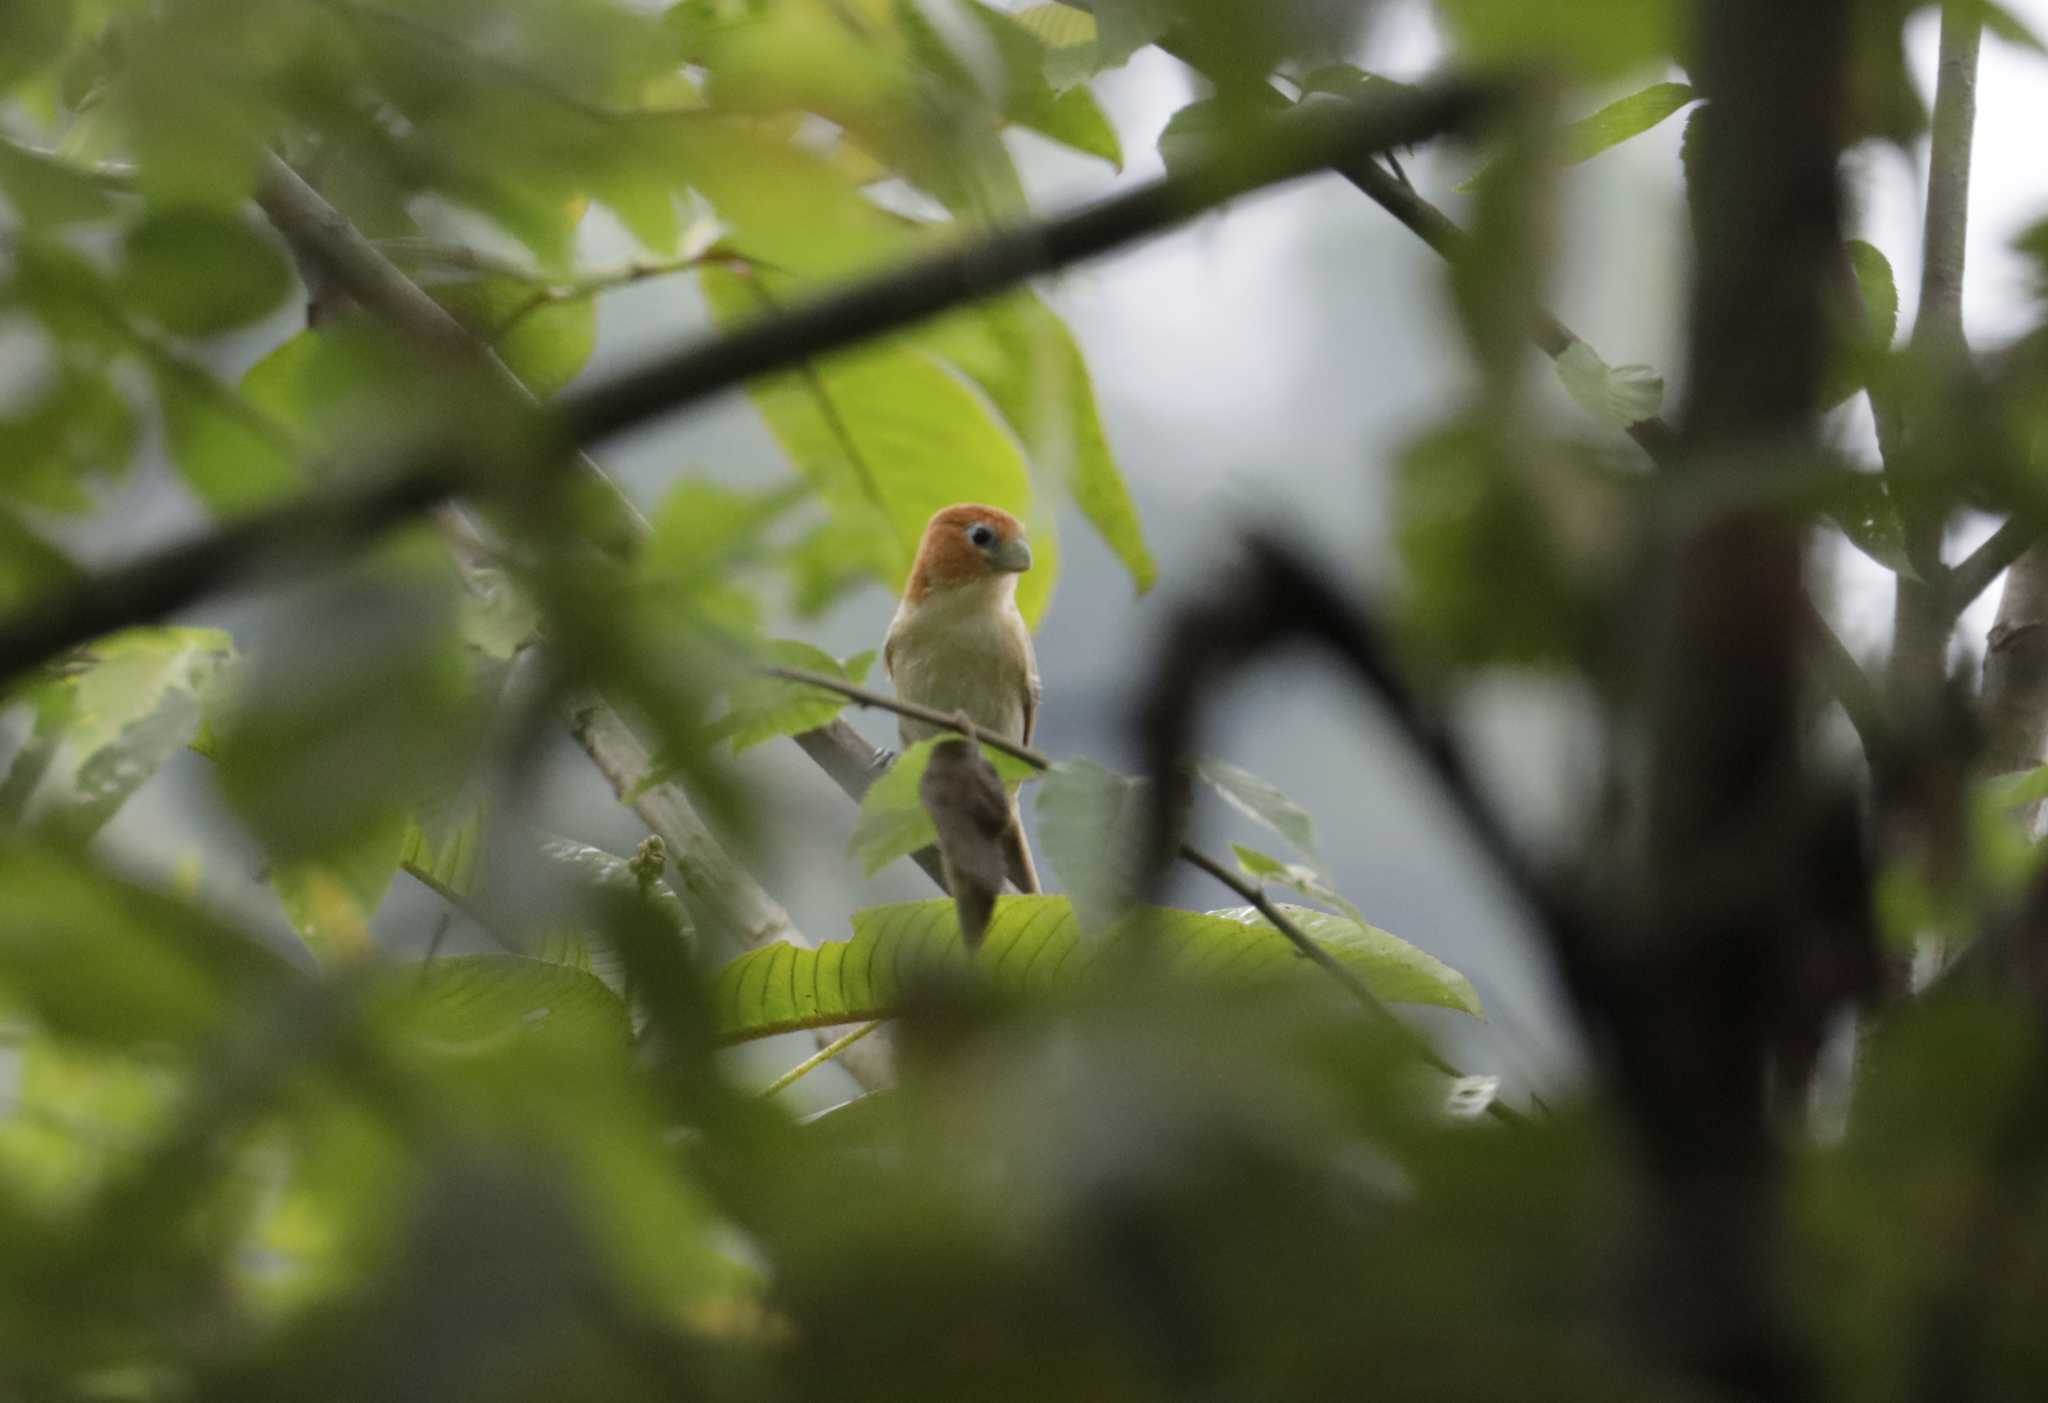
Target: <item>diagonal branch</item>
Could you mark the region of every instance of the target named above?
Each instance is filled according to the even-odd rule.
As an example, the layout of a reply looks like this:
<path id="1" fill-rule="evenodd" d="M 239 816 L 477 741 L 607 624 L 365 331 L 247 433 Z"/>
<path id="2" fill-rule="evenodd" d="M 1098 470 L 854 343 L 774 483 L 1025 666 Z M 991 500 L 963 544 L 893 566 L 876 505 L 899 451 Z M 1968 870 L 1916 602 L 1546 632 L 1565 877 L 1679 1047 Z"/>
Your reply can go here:
<path id="1" fill-rule="evenodd" d="M 1178 847 L 1178 857 L 1219 882 L 1257 910 L 1297 951 L 1327 973 L 1372 1015 L 1391 1026 L 1405 1028 L 1384 1002 L 1352 971 L 1319 945 L 1274 903 L 1261 884 L 1249 880 L 1185 840 Z M 1019 760 L 1042 772 L 1051 769 L 1055 762 L 1040 750 L 969 726 L 960 715 L 906 701 L 824 675 L 783 667 L 764 667 L 763 674 L 837 694 L 860 706 L 887 711 L 955 733 Z M 1417 1037 L 1414 1042 L 1427 1065 L 1454 1079 L 1465 1075 Z M 1520 1120 L 1519 1115 L 1497 1101 L 1489 1103 L 1489 1111 L 1504 1120 Z"/>
<path id="2" fill-rule="evenodd" d="M 704 401 L 762 374 L 784 370 L 1173 228 L 1225 202 L 1365 153 L 1413 143 L 1472 124 L 1489 103 L 1487 89 L 1444 83 L 1362 111 L 1302 113 L 1251 158 L 1218 156 L 1115 197 L 1067 214 L 970 239 L 729 333 L 660 357 L 608 383 L 556 401 L 554 426 L 565 443 L 585 445 Z M 420 461 L 243 519 L 204 537 L 57 591 L 0 624 L 0 682 L 113 628 L 148 622 L 264 568 L 299 568 L 298 556 L 262 549 L 271 532 L 329 543 L 317 564 L 431 508 L 468 485 L 443 461 Z M 304 233 L 352 296 L 447 345 L 453 319 L 377 253 L 295 175 L 272 167 L 262 192 L 267 210 Z"/>

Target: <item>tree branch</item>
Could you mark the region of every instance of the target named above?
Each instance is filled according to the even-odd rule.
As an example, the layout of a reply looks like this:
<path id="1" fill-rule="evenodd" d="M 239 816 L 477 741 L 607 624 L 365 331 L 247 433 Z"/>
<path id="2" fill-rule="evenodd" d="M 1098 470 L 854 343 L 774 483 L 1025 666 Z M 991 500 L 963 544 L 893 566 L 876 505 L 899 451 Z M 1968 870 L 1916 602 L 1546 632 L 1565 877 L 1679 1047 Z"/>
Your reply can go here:
<path id="1" fill-rule="evenodd" d="M 557 400 L 555 425 L 565 443 L 587 443 L 703 401 L 765 374 L 844 348 L 1172 228 L 1231 199 L 1365 152 L 1416 142 L 1469 125 L 1487 105 L 1486 90 L 1452 83 L 1356 112 L 1303 114 L 1250 159 L 1218 157 L 1081 210 L 971 240 L 643 365 L 613 382 Z M 304 568 L 298 553 L 264 549 L 269 536 L 328 543 L 314 565 L 430 508 L 468 485 L 443 463 L 414 462 L 396 474 L 355 481 L 220 528 L 212 534 L 55 592 L 0 624 L 0 682 L 107 631 L 151 621 L 243 578 L 257 568 Z M 265 211 L 308 242 L 352 296 L 429 340 L 476 354 L 455 320 L 394 268 L 282 163 L 267 168 L 262 194 Z"/>

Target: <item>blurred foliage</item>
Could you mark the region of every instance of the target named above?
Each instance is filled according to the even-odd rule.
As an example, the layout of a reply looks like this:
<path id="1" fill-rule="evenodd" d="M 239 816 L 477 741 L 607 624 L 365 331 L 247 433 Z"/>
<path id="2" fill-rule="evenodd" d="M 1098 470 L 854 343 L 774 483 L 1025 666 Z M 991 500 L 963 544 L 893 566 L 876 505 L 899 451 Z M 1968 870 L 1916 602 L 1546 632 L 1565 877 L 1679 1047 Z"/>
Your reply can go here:
<path id="1" fill-rule="evenodd" d="M 605 489 L 556 473 L 564 446 L 461 356 L 406 340 L 261 214 L 269 159 L 283 158 L 542 402 L 573 401 L 599 350 L 606 299 L 678 278 L 713 337 L 1031 213 L 1016 150 L 1049 141 L 1111 174 L 1127 148 L 1089 82 L 1160 43 L 1210 80 L 1159 136 L 1169 168 L 1255 152 L 1290 105 L 1383 102 L 1405 85 L 1350 63 L 1376 7 L 1331 0 L 1096 0 L 1088 7 L 951 0 L 21 0 L 0 4 L 0 612 L 23 619 L 156 534 L 161 503 L 229 532 L 398 464 L 447 463 L 472 477 L 476 510 L 393 531 L 350 560 L 242 598 L 224 620 L 180 596 L 0 687 L 0 1399 L 1190 1399 L 1724 1397 L 1657 1354 L 1621 1265 L 1650 1218 L 1637 1156 L 1597 1092 L 1513 1114 L 1485 1076 L 1450 1082 L 1421 1036 L 1368 1017 L 1252 907 L 1174 910 L 1140 890 L 1154 788 L 1081 756 L 1038 768 L 986 749 L 1005 785 L 1028 786 L 1053 895 L 1004 897 L 976 955 L 944 898 L 849 910 L 806 945 L 734 927 L 713 868 L 651 840 L 629 856 L 553 830 L 533 777 L 559 717 L 604 696 L 645 733 L 650 761 L 613 786 L 642 810 L 681 790 L 731 851 L 778 869 L 758 748 L 837 718 L 846 699 L 762 666 L 860 684 L 873 665 L 786 635 L 855 592 L 897 590 L 934 508 L 981 500 L 1027 521 L 1037 557 L 1019 599 L 1044 620 L 1081 521 L 1142 593 L 1158 572 L 1078 343 L 1048 298 L 1020 290 L 751 383 L 772 458 L 678 467 L 629 549 L 600 538 Z M 1666 524 L 1764 503 L 1833 527 L 1909 582 L 1935 578 L 1906 548 L 1967 508 L 2041 512 L 2048 325 L 1967 376 L 1896 347 L 1901 291 L 1876 247 L 1845 245 L 1826 396 L 1914 426 L 1875 463 L 1828 461 L 1731 503 L 1656 470 L 1665 376 L 1605 359 L 1542 313 L 1558 173 L 1686 113 L 1680 181 L 1717 107 L 1690 83 L 1688 9 L 1672 0 L 1437 0 L 1451 66 L 1529 80 L 1458 162 L 1471 229 L 1447 240 L 1446 310 L 1471 374 L 1392 466 L 1399 643 L 1445 693 L 1516 667 L 1605 682 L 1617 580 Z M 1844 1124 L 1791 1142 L 1790 1203 L 1769 1278 L 1828 1398 L 1902 1398 L 1959 1357 L 2013 1398 L 2048 1388 L 2036 1317 L 2048 1280 L 2040 1025 L 1951 981 L 1869 1027 Z M 1377 894 L 1341 891 L 1313 817 L 1259 775 L 1208 757 L 1188 774 L 1250 829 L 1230 881 L 1299 898 L 1281 913 L 1380 999 L 1480 1027 L 1473 982 L 1368 918 Z M 1958 968 L 2041 882 L 2041 771 L 1959 781 L 1958 852 L 1887 851 L 1874 892 L 1894 957 Z M 733 1044 L 888 1018 L 896 1084 L 814 1114 L 818 1083 L 765 1098 Z M 1926 126 L 1901 36 L 1932 0 L 1857 4 L 1850 135 L 1910 144 Z M 843 812 L 852 880 L 933 842 L 916 743 Z M 133 864 L 116 828 L 159 775 L 219 801 L 169 873 Z M 443 905 L 441 933 L 419 959 L 386 947 L 392 892 L 410 883 Z M 2042 48 L 2008 7 L 1966 5 L 2003 43 Z M 221 874 L 260 863 L 262 899 L 233 900 Z M 2021 240 L 2048 290 L 2048 223 Z"/>

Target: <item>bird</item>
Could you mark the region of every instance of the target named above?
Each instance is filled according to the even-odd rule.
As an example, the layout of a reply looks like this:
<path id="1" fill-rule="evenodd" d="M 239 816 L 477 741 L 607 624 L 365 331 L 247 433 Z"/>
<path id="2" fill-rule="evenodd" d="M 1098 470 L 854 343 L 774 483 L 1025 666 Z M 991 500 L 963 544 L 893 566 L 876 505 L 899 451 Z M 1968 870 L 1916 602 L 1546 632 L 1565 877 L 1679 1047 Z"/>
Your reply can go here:
<path id="1" fill-rule="evenodd" d="M 963 503 L 942 508 L 930 518 L 883 647 L 884 666 L 900 700 L 959 716 L 986 734 L 1028 745 L 1033 738 L 1042 687 L 1029 629 L 1015 601 L 1018 576 L 1032 567 L 1032 553 L 1023 524 L 1008 512 L 983 504 Z M 1014 793 L 1005 843 L 1009 878 L 1018 891 L 1033 895 L 1041 890 Z M 898 727 L 905 747 L 946 730 L 929 722 L 903 716 Z"/>

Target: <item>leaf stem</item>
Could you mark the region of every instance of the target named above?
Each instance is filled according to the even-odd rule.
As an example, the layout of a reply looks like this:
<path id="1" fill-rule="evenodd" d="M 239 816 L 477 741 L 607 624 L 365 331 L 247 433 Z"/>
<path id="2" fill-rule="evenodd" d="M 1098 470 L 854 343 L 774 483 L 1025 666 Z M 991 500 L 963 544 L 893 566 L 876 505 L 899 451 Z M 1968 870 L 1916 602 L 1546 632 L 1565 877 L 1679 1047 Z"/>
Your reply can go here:
<path id="1" fill-rule="evenodd" d="M 759 1093 L 760 1099 L 769 1099 L 814 1070 L 837 1057 L 849 1048 L 882 1026 L 882 1020 L 876 1020 L 863 1025 L 823 1046 L 819 1050 L 779 1076 Z"/>

